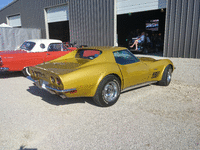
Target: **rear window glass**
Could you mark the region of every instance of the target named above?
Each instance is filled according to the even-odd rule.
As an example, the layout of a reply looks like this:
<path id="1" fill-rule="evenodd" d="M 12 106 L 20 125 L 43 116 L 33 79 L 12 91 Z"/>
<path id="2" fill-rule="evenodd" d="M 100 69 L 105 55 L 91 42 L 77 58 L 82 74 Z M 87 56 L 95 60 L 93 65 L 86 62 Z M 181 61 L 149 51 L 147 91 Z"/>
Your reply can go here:
<path id="1" fill-rule="evenodd" d="M 20 49 L 31 51 L 35 45 L 37 43 L 31 42 L 24 42 L 20 47 Z"/>
<path id="2" fill-rule="evenodd" d="M 94 59 L 98 57 L 100 55 L 101 55 L 102 52 L 98 50 L 87 50 L 83 49 L 85 50 L 81 49 L 83 50 L 79 50 L 76 55 L 76 58 L 93 59 Z"/>

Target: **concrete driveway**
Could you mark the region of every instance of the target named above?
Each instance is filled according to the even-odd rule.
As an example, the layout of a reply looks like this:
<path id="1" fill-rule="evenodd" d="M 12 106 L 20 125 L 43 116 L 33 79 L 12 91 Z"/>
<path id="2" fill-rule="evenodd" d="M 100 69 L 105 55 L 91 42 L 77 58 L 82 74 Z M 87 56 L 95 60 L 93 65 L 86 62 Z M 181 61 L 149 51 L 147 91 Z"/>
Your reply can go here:
<path id="1" fill-rule="evenodd" d="M 91 98 L 82 98 L 64 99 L 33 86 L 33 82 L 24 77 L 20 72 L 12 73 L 0 73 L 0 150 L 57 150 L 72 149 L 76 150 L 89 149 L 93 150 L 118 149 L 143 149 L 152 150 L 156 149 L 160 150 L 167 149 L 171 150 L 186 149 L 196 150 L 200 149 L 200 59 L 168 58 L 172 60 L 176 68 L 173 74 L 171 85 L 164 87 L 155 85 L 147 86 L 122 93 L 117 103 L 109 108 L 102 108 L 95 105 Z M 155 59 L 163 58 L 154 56 Z"/>

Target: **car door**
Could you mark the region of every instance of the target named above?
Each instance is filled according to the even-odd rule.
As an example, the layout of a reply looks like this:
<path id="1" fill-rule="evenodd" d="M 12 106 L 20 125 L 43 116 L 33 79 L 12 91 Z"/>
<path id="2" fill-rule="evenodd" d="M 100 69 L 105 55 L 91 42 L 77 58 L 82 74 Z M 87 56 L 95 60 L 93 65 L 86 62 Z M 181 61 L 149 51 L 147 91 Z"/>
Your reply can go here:
<path id="1" fill-rule="evenodd" d="M 124 88 L 125 88 L 142 83 L 147 82 L 149 78 L 149 68 L 146 64 L 142 62 L 133 55 L 130 51 L 126 50 L 121 50 L 123 51 L 118 51 L 114 52 L 114 55 L 116 62 L 118 65 L 121 71 L 123 78 L 124 84 Z"/>
<path id="2" fill-rule="evenodd" d="M 52 43 L 50 44 L 49 44 L 46 54 L 46 56 L 45 61 L 49 61 L 60 57 L 70 52 L 66 51 L 62 51 L 62 43 Z"/>

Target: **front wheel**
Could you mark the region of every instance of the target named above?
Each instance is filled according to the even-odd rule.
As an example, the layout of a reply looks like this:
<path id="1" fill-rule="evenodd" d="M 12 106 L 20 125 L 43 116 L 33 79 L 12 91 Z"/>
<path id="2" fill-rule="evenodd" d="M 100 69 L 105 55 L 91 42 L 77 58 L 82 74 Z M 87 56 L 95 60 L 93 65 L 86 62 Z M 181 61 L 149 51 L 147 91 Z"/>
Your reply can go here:
<path id="1" fill-rule="evenodd" d="M 170 84 L 172 76 L 172 68 L 169 64 L 165 69 L 162 77 L 162 80 L 158 82 L 159 85 L 164 86 L 168 86 Z"/>
<path id="2" fill-rule="evenodd" d="M 94 102 L 98 105 L 103 107 L 107 107 L 112 105 L 116 103 L 120 95 L 121 90 L 120 86 L 120 82 L 118 78 L 116 76 L 112 75 L 109 75 L 105 77 L 100 83 L 97 89 L 95 96 L 93 98 Z"/>

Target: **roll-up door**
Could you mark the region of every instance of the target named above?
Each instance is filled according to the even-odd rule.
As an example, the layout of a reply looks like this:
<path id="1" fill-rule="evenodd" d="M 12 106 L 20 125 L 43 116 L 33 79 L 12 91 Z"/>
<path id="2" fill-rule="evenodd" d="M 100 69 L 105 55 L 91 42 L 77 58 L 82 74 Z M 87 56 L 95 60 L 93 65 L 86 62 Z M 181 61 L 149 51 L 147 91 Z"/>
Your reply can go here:
<path id="1" fill-rule="evenodd" d="M 21 25 L 21 16 L 19 15 L 14 15 L 16 16 L 12 16 L 8 17 L 9 23 L 10 26 L 15 27 L 20 27 Z"/>
<path id="2" fill-rule="evenodd" d="M 68 18 L 69 15 L 68 14 L 68 5 L 61 5 L 63 6 L 59 6 L 50 8 L 47 9 L 47 22 L 50 23 L 64 21 L 70 20 Z"/>
<path id="3" fill-rule="evenodd" d="M 135 0 L 117 0 L 117 15 L 122 14 L 132 13 L 137 12 L 146 11 L 158 9 L 159 0 L 137 0 L 139 1 Z"/>

